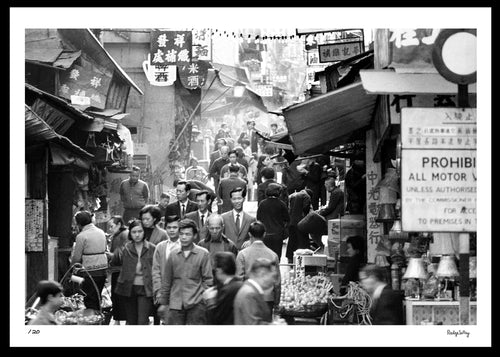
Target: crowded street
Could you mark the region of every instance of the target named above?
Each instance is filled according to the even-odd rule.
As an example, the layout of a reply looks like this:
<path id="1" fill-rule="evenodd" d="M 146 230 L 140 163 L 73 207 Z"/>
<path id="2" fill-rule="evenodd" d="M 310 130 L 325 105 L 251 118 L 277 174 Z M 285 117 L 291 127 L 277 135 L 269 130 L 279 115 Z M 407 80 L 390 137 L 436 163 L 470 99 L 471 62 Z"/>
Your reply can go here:
<path id="1" fill-rule="evenodd" d="M 187 14 L 197 14 L 201 8 L 157 8 L 165 17 L 165 26 L 132 21 L 79 27 L 52 25 L 16 26 L 17 44 L 23 47 L 24 105 L 24 195 L 25 251 L 19 257 L 17 302 L 24 296 L 24 323 L 19 316 L 21 308 L 11 306 L 17 331 L 24 330 L 29 344 L 48 345 L 54 336 L 43 325 L 50 325 L 65 334 L 78 328 L 107 337 L 99 345 L 126 346 L 168 330 L 165 340 L 156 337 L 137 343 L 157 346 L 240 345 L 319 346 L 406 345 L 418 325 L 423 336 L 416 345 L 484 345 L 491 336 L 477 333 L 489 324 L 488 276 L 490 243 L 489 222 L 488 172 L 480 174 L 489 156 L 479 149 L 489 144 L 488 113 L 477 111 L 487 93 L 478 95 L 479 71 L 480 44 L 489 39 L 489 9 L 453 9 L 458 25 L 415 23 L 412 29 L 380 24 L 385 8 L 374 8 L 365 22 L 341 20 L 340 24 L 313 8 L 248 8 L 248 20 L 238 8 L 205 9 L 222 21 L 191 23 Z M 193 328 L 235 325 L 235 334 L 241 325 L 271 325 L 284 336 L 232 337 L 214 334 L 212 341 Z M 302 11 L 323 20 L 313 27 L 283 20 Z M 316 335 L 294 339 L 295 328 L 290 325 L 315 326 Z M 190 325 L 201 340 L 193 341 L 173 325 Z M 381 325 L 394 328 L 390 334 L 375 335 Z M 352 326 L 368 328 L 357 341 Z M 146 18 L 147 8 L 137 8 L 137 18 Z M 79 336 L 91 344 L 98 341 L 83 333 Z M 336 9 L 352 16 L 354 9 Z M 19 172 L 13 181 L 23 183 Z M 274 27 L 264 25 L 273 18 Z"/>

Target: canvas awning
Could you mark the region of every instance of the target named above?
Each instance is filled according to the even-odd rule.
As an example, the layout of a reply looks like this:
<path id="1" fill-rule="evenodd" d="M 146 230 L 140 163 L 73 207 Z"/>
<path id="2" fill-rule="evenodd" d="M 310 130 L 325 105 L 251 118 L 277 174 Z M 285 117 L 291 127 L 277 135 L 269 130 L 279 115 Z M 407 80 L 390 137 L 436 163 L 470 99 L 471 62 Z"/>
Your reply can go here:
<path id="1" fill-rule="evenodd" d="M 370 94 L 378 94 L 383 95 L 387 94 L 408 95 L 427 95 L 431 94 L 442 95 L 456 95 L 458 91 L 458 85 L 448 81 L 438 73 L 401 73 L 390 70 L 360 70 L 361 81 L 366 92 Z M 468 93 L 476 93 L 476 84 L 474 83 L 468 86 Z"/>
<path id="2" fill-rule="evenodd" d="M 367 94 L 361 83 L 357 82 L 334 91 L 324 94 L 302 103 L 295 104 L 282 110 L 293 147 L 295 155 L 310 154 L 320 154 L 332 149 L 337 146 L 348 143 L 353 133 L 369 126 L 372 119 L 376 103 L 377 96 Z"/>
<path id="3" fill-rule="evenodd" d="M 204 86 L 202 88 L 202 93 L 203 101 L 201 105 L 201 109 L 202 113 L 207 110 L 219 107 L 223 105 L 230 104 L 227 109 L 238 107 L 243 104 L 253 106 L 262 111 L 267 113 L 267 109 L 261 97 L 244 83 L 227 75 L 223 76 L 219 70 L 215 68 L 210 68 L 207 75 L 207 79 Z M 244 87 L 240 96 L 236 97 L 234 95 L 234 88 L 238 86 Z M 224 81 L 220 78 L 225 77 Z"/>

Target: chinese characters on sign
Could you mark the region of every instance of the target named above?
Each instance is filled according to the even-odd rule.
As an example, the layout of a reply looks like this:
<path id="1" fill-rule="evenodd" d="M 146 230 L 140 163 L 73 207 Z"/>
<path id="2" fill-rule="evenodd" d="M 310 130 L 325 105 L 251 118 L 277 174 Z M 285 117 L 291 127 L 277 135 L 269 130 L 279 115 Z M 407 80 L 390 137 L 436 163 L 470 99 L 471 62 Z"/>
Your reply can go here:
<path id="1" fill-rule="evenodd" d="M 419 69 L 427 72 L 431 71 L 436 72 L 435 68 L 432 61 L 432 52 L 434 43 L 441 29 L 390 29 L 389 45 L 390 47 L 389 52 L 391 56 L 391 67 L 396 69 L 405 68 Z"/>
<path id="2" fill-rule="evenodd" d="M 91 70 L 74 64 L 71 68 L 66 71 L 61 71 L 60 78 L 59 95 L 64 98 L 72 100 L 79 100 L 75 104 L 82 104 L 91 105 L 104 110 L 108 91 L 111 80 L 108 76 L 94 68 Z"/>
<path id="3" fill-rule="evenodd" d="M 357 41 L 355 42 L 349 42 L 337 43 L 331 44 L 319 45 L 319 60 L 321 63 L 328 62 L 340 61 L 357 55 L 363 52 L 362 47 L 362 42 Z"/>
<path id="4" fill-rule="evenodd" d="M 185 88 L 190 89 L 194 89 L 200 87 L 204 85 L 207 77 L 209 65 L 208 62 L 200 60 L 200 61 L 190 63 L 189 65 L 182 65 L 178 66 L 179 76 L 181 82 Z"/>
<path id="5" fill-rule="evenodd" d="M 402 152 L 402 169 L 401 173 L 402 195 L 402 226 L 405 231 L 452 232 L 476 231 L 477 174 L 476 169 L 476 110 L 468 108 L 402 108 L 401 117 Z"/>
<path id="6" fill-rule="evenodd" d="M 177 77 L 176 65 L 153 65 L 150 60 L 150 56 L 148 53 L 148 59 L 145 61 L 143 61 L 143 69 L 150 84 L 156 86 L 167 86 L 172 85 L 175 81 Z"/>
<path id="7" fill-rule="evenodd" d="M 208 61 L 212 61 L 211 30 L 209 29 L 193 29 L 193 44 L 192 53 L 193 61 L 202 60 Z"/>
<path id="8" fill-rule="evenodd" d="M 41 199 L 25 199 L 25 214 L 26 218 L 25 223 L 25 252 L 43 252 L 43 242 L 44 220 L 44 201 Z"/>
<path id="9" fill-rule="evenodd" d="M 319 60 L 319 53 L 317 49 L 315 50 L 307 51 L 307 65 L 321 65 L 320 61 Z"/>
<path id="10" fill-rule="evenodd" d="M 272 97 L 273 95 L 273 85 L 264 85 L 260 84 L 255 86 L 255 91 L 262 97 Z"/>
<path id="11" fill-rule="evenodd" d="M 375 262 L 376 250 L 378 244 L 383 234 L 383 224 L 375 221 L 378 215 L 378 206 L 380 199 L 380 193 L 378 188 L 376 187 L 381 178 L 381 171 L 380 164 L 373 162 L 373 150 L 372 145 L 366 145 L 366 176 L 367 208 L 366 212 L 367 220 L 367 260 L 370 264 Z M 367 136 L 370 135 L 374 141 L 374 131 L 372 130 L 367 131 Z"/>
<path id="12" fill-rule="evenodd" d="M 151 34 L 151 65 L 189 65 L 192 57 L 192 35 L 190 31 L 153 31 Z"/>

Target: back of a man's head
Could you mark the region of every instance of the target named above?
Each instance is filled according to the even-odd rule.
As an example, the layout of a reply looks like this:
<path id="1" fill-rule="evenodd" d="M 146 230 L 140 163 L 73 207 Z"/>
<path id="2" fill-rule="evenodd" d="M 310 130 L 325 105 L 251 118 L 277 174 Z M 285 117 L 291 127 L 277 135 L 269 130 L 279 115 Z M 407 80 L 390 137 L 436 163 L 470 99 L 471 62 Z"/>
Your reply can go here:
<path id="1" fill-rule="evenodd" d="M 80 211 L 75 214 L 75 220 L 77 224 L 83 227 L 91 223 L 92 221 L 92 214 L 88 211 L 83 210 L 85 211 Z"/>
<path id="2" fill-rule="evenodd" d="M 383 267 L 379 266 L 375 264 L 369 264 L 364 266 L 363 266 L 360 271 L 360 275 L 365 273 L 366 277 L 372 277 L 379 282 L 386 282 L 386 269 Z"/>
<path id="3" fill-rule="evenodd" d="M 269 167 L 264 167 L 261 171 L 262 177 L 267 180 L 274 179 L 275 174 L 275 170 L 273 168 Z"/>
<path id="4" fill-rule="evenodd" d="M 231 252 L 225 251 L 221 251 L 214 254 L 214 269 L 219 268 L 221 269 L 224 274 L 229 275 L 235 275 L 236 273 L 236 263 L 234 254 Z"/>
<path id="5" fill-rule="evenodd" d="M 253 276 L 258 276 L 261 270 L 266 270 L 264 271 L 271 272 L 273 269 L 274 263 L 270 260 L 266 258 L 257 258 L 257 259 L 253 261 L 248 272 L 251 278 Z"/>
<path id="6" fill-rule="evenodd" d="M 265 226 L 262 222 L 258 221 L 255 221 L 250 224 L 249 231 L 248 231 L 251 236 L 255 239 L 261 240 L 264 238 L 266 231 Z"/>
<path id="7" fill-rule="evenodd" d="M 237 173 L 239 172 L 239 168 L 238 166 L 234 164 L 230 164 L 229 167 L 229 172 L 232 173 Z"/>

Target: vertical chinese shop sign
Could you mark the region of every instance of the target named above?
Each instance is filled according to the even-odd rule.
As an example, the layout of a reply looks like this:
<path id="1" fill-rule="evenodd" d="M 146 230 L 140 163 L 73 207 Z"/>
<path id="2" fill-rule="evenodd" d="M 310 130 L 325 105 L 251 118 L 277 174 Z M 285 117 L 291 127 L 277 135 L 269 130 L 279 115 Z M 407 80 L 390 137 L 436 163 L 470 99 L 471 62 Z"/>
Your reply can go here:
<path id="1" fill-rule="evenodd" d="M 375 139 L 374 129 L 366 131 L 367 138 L 366 143 L 366 178 L 367 208 L 366 212 L 367 218 L 367 260 L 370 264 L 375 262 L 376 250 L 378 244 L 383 234 L 383 224 L 376 221 L 378 213 L 378 206 L 380 199 L 380 194 L 379 190 L 376 186 L 381 179 L 381 167 L 380 163 L 373 162 L 374 153 L 372 144 Z"/>
<path id="2" fill-rule="evenodd" d="M 190 31 L 151 31 L 151 45 L 148 60 L 143 63 L 143 68 L 151 84 L 157 86 L 172 85 L 176 79 L 176 66 L 187 66 L 191 63 L 192 55 L 192 35 Z"/>
<path id="3" fill-rule="evenodd" d="M 402 189 L 402 227 L 404 231 L 445 232 L 471 232 L 476 231 L 477 218 L 476 213 L 477 187 L 476 156 L 477 134 L 476 110 L 469 108 L 402 108 L 401 117 L 402 163 L 401 179 Z"/>

